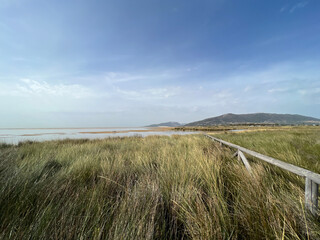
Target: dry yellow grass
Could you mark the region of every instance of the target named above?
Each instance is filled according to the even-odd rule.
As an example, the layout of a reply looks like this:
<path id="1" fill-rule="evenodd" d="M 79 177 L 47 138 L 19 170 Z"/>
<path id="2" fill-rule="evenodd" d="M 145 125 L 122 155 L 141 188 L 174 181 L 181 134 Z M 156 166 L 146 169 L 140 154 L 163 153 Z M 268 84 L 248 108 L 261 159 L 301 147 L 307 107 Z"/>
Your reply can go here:
<path id="1" fill-rule="evenodd" d="M 320 227 L 318 222 L 303 210 L 303 187 L 298 179 L 287 179 L 287 175 L 257 162 L 253 164 L 254 176 L 250 175 L 242 165 L 233 158 L 230 150 L 223 148 L 201 135 L 167 137 L 163 136 L 116 138 L 101 140 L 68 140 L 37 143 L 27 142 L 18 146 L 0 145 L 0 238 L 5 239 L 309 239 L 318 239 L 320 235 Z"/>

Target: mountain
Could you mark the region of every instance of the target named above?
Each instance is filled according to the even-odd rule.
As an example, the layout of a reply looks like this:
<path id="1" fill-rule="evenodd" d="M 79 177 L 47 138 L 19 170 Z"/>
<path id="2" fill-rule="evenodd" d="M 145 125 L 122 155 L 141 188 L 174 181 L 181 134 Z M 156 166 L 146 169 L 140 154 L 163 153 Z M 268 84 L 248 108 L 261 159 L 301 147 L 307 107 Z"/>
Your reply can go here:
<path id="1" fill-rule="evenodd" d="M 265 113 L 243 114 L 235 114 L 229 113 L 220 116 L 209 118 L 199 121 L 189 123 L 184 126 L 204 126 L 217 125 L 240 124 L 279 124 L 283 125 L 294 124 L 320 124 L 320 119 L 294 114 L 281 114 Z"/>
<path id="2" fill-rule="evenodd" d="M 184 125 L 177 122 L 164 122 L 166 123 L 153 124 L 145 127 L 165 127 L 163 126 L 168 127 L 175 127 L 182 126 Z"/>

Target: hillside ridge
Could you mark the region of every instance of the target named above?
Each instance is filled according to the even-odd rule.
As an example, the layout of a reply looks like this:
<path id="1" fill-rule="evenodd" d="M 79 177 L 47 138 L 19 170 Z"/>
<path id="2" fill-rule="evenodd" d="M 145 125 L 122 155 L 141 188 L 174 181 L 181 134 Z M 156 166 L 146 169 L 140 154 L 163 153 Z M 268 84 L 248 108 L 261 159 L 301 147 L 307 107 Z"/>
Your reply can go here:
<path id="1" fill-rule="evenodd" d="M 156 124 L 152 124 L 145 127 L 165 127 L 163 126 L 168 127 L 177 127 L 182 126 L 184 125 L 177 122 L 169 121 L 171 122 L 167 122 Z"/>
<path id="2" fill-rule="evenodd" d="M 215 117 L 207 118 L 202 120 L 189 123 L 184 126 L 205 126 L 216 125 L 239 124 L 279 124 L 283 125 L 292 124 L 320 124 L 320 119 L 315 118 L 296 114 L 285 114 L 263 113 L 239 114 L 228 113 Z"/>

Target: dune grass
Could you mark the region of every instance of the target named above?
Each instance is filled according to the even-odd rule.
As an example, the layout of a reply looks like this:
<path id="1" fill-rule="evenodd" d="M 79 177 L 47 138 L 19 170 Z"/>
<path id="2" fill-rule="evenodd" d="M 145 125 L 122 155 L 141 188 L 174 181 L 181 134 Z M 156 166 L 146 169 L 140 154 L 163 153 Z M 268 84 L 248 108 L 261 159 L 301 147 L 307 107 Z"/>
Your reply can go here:
<path id="1" fill-rule="evenodd" d="M 229 132 L 213 135 L 216 137 L 236 144 L 258 152 L 293 164 L 316 172 L 320 173 L 320 126 L 301 126 L 299 127 L 280 127 L 270 131 L 235 132 L 233 133 Z"/>
<path id="2" fill-rule="evenodd" d="M 316 239 L 320 238 L 320 223 L 304 210 L 304 190 L 299 181 L 289 181 L 282 175 L 272 168 L 267 168 L 258 162 L 254 164 L 254 175 L 250 175 L 241 163 L 232 158 L 233 151 L 221 147 L 202 135 L 187 135 L 185 136 L 160 136 L 120 138 L 113 138 L 101 140 L 75 140 L 53 141 L 38 143 L 26 142 L 17 146 L 0 144 L 0 239 L 7 239 Z"/>

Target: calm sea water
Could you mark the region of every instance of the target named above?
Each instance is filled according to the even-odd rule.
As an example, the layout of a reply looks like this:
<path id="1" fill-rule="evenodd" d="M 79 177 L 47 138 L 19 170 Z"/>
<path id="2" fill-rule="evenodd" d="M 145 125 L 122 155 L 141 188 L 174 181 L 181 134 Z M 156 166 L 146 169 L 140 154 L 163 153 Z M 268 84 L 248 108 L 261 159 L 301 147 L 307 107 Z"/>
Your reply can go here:
<path id="1" fill-rule="evenodd" d="M 143 136 L 141 137 L 152 135 L 170 135 L 177 134 L 179 135 L 192 134 L 195 132 L 169 131 L 158 131 L 153 128 L 59 128 L 51 129 L 53 128 L 29 129 L 0 129 L 0 143 L 16 144 L 20 142 L 29 140 L 34 141 L 58 140 L 63 139 L 80 139 L 84 138 L 89 139 L 100 139 L 110 137 L 114 137 Z M 148 132 L 139 132 L 139 130 L 153 130 Z M 129 131 L 127 132 L 116 132 L 118 131 Z M 102 133 L 104 132 L 113 132 L 111 133 Z"/>

